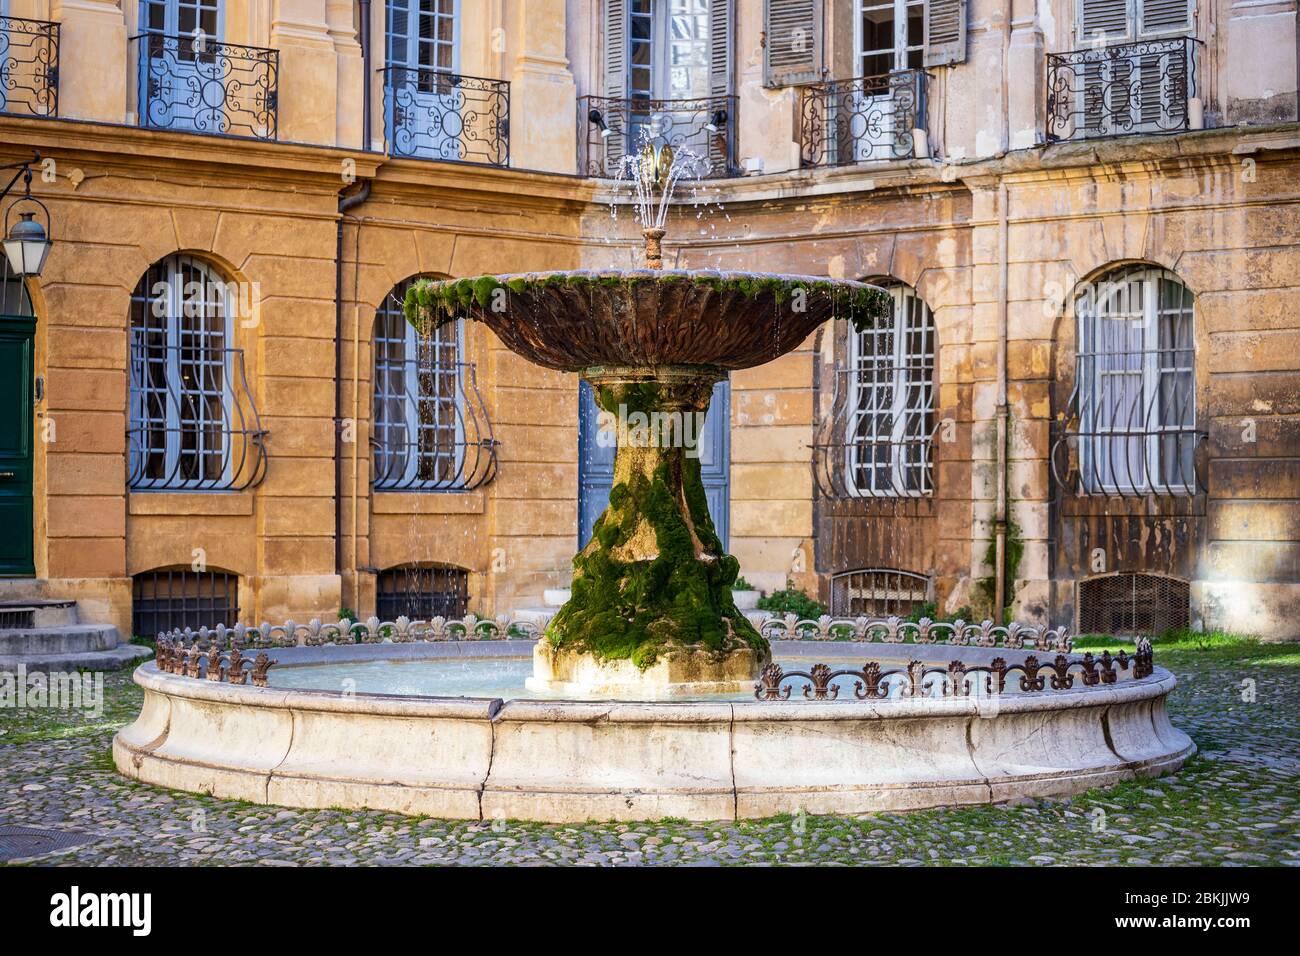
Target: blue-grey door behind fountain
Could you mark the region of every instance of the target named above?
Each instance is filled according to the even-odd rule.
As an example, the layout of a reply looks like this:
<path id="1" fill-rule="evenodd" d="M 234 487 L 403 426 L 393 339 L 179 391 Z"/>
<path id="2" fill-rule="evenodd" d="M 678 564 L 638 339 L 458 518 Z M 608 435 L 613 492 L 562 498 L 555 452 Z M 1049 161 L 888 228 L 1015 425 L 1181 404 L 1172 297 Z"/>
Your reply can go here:
<path id="1" fill-rule="evenodd" d="M 597 442 L 598 414 L 590 386 L 585 382 L 580 382 L 579 479 L 579 547 L 585 546 L 591 536 L 594 523 L 607 506 L 609 493 L 612 484 L 614 449 L 611 442 Z M 715 527 L 725 549 L 728 544 L 729 502 L 729 457 L 730 396 L 729 379 L 715 384 L 701 447 L 701 467 L 703 481 Z"/>

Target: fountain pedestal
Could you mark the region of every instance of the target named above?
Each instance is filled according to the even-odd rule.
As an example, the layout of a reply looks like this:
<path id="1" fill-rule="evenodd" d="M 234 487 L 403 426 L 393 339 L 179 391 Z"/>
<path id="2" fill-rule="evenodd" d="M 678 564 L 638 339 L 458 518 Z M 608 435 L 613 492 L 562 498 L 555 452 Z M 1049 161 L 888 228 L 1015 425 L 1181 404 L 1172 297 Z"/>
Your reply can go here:
<path id="1" fill-rule="evenodd" d="M 739 564 L 723 551 L 710 516 L 700 470 L 700 445 L 713 386 L 726 372 L 713 366 L 591 367 L 582 373 L 592 387 L 607 435 L 612 431 L 617 444 L 609 506 L 594 525 L 592 539 L 575 558 L 572 596 L 552 620 L 534 653 L 534 675 L 527 685 L 534 691 L 656 698 L 745 690 L 751 687 L 770 657 L 766 642 L 734 604 L 731 590 Z"/>

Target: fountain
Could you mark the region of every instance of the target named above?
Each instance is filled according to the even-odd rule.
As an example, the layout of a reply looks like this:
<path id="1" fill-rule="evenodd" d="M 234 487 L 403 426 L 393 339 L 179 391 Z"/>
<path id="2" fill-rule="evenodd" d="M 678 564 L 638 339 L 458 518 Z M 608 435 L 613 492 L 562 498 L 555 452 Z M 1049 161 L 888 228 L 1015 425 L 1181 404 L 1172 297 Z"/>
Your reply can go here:
<path id="1" fill-rule="evenodd" d="M 1179 768 L 1196 747 L 1169 722 L 1165 702 L 1175 678 L 1154 664 L 1150 642 L 1140 641 L 1135 654 L 1074 655 L 1068 633 L 1039 625 L 858 618 L 768 619 L 756 630 L 731 601 L 738 562 L 723 551 L 706 504 L 695 446 L 714 382 L 730 371 L 760 365 L 790 351 L 823 322 L 840 316 L 860 326 L 884 316 L 888 298 L 869 284 L 812 277 L 662 268 L 665 214 L 681 169 L 668 150 L 650 148 L 630 164 L 645 243 L 645 268 L 476 277 L 419 284 L 407 296 L 407 317 L 423 330 L 458 317 L 484 322 L 507 347 L 538 365 L 578 373 L 593 385 L 600 408 L 618 424 L 613 489 L 589 544 L 575 557 L 572 597 L 541 634 L 528 620 L 494 619 L 307 622 L 178 630 L 158 635 L 158 657 L 134 672 L 145 697 L 140 716 L 113 739 L 113 761 L 124 775 L 159 786 L 260 803 L 302 807 L 355 807 L 468 819 L 509 818 L 557 822 L 672 817 L 713 821 L 793 812 L 857 814 L 1070 793 Z"/>
<path id="2" fill-rule="evenodd" d="M 408 290 L 407 318 L 424 333 L 442 322 L 465 318 L 485 323 L 510 350 L 540 366 L 580 374 L 592 387 L 598 407 L 617 423 L 617 448 L 609 507 L 596 522 L 590 542 L 575 558 L 572 594 L 535 647 L 530 689 L 651 698 L 735 691 L 751 685 L 771 658 L 766 641 L 735 606 L 731 594 L 739 563 L 723 551 L 707 506 L 696 445 L 714 384 L 729 372 L 767 363 L 794 349 L 823 322 L 840 315 L 860 326 L 888 313 L 888 294 L 864 283 L 803 276 L 663 269 L 662 248 L 666 215 L 675 188 L 694 159 L 649 144 L 630 164 L 645 243 L 645 269 L 628 271 L 578 271 L 478 277 L 420 283 Z"/>

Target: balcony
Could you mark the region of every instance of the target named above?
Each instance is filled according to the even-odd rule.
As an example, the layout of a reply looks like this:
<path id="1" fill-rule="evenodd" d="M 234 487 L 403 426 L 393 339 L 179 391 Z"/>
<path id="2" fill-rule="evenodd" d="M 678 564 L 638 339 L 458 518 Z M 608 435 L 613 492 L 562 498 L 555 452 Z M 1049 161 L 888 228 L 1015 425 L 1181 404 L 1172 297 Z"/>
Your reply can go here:
<path id="1" fill-rule="evenodd" d="M 623 156 L 636 152 L 644 141 L 669 144 L 675 151 L 686 149 L 696 154 L 707 167 L 701 178 L 725 178 L 736 174 L 735 147 L 736 96 L 722 96 L 693 99 L 654 100 L 588 96 L 579 99 L 580 147 L 579 167 L 582 174 L 602 178 L 617 178 Z"/>
<path id="2" fill-rule="evenodd" d="M 58 71 L 59 23 L 0 16 L 0 112 L 54 118 L 58 116 Z"/>
<path id="3" fill-rule="evenodd" d="M 1047 101 L 1046 138 L 1051 142 L 1136 134 L 1174 133 L 1202 127 L 1203 121 L 1197 90 L 1196 63 L 1200 42 L 1188 36 L 1072 51 L 1067 53 L 1047 55 Z"/>
<path id="4" fill-rule="evenodd" d="M 801 94 L 799 135 L 802 167 L 834 166 L 879 161 L 893 161 L 914 158 L 916 150 L 913 129 L 924 128 L 925 112 L 926 73 L 919 70 L 905 70 L 883 75 L 834 81 L 803 87 Z"/>
<path id="5" fill-rule="evenodd" d="M 388 152 L 393 156 L 468 163 L 501 167 L 509 167 L 509 82 L 419 68 L 391 66 L 383 69 L 385 133 Z"/>
<path id="6" fill-rule="evenodd" d="M 150 33 L 130 38 L 138 54 L 137 97 L 139 125 L 146 127 L 273 140 L 277 139 L 278 51 L 216 41 L 208 36 L 178 36 Z"/>

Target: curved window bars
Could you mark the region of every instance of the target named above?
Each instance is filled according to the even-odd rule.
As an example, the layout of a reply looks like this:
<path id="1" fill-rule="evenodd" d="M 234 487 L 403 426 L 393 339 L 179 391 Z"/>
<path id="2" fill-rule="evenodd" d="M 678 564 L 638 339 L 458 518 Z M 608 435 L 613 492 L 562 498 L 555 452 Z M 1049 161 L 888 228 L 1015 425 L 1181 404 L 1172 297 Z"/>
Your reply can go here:
<path id="1" fill-rule="evenodd" d="M 889 321 L 863 331 L 847 330 L 846 361 L 833 369 L 831 413 L 820 423 L 814 449 L 814 468 L 821 494 L 831 498 L 894 498 L 927 496 L 933 493 L 933 469 L 935 325 L 931 309 L 910 287 L 896 283 L 886 284 L 894 300 Z"/>
<path id="2" fill-rule="evenodd" d="M 240 491 L 259 484 L 267 467 L 266 435 L 247 383 L 243 350 L 231 347 L 233 337 L 232 318 L 239 302 L 239 285 L 224 281 L 210 266 L 190 256 L 172 255 L 150 267 L 132 294 L 129 351 L 128 486 L 134 490 Z"/>
<path id="3" fill-rule="evenodd" d="M 1054 477 L 1061 487 L 1081 495 L 1124 496 L 1191 496 L 1205 489 L 1198 466 L 1197 448 L 1206 434 L 1197 429 L 1193 295 L 1174 274 L 1163 269 L 1139 266 L 1126 268 L 1085 285 L 1075 299 L 1077 345 L 1074 387 L 1066 408 L 1057 417 L 1051 458 Z"/>
<path id="4" fill-rule="evenodd" d="M 457 491 L 477 489 L 491 481 L 497 470 L 496 440 L 476 380 L 475 364 L 463 361 L 464 322 L 447 323 L 422 338 L 405 319 L 402 302 L 414 278 L 398 283 L 377 311 L 374 332 L 374 424 L 372 440 L 374 455 L 374 489 L 392 491 Z"/>

